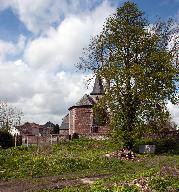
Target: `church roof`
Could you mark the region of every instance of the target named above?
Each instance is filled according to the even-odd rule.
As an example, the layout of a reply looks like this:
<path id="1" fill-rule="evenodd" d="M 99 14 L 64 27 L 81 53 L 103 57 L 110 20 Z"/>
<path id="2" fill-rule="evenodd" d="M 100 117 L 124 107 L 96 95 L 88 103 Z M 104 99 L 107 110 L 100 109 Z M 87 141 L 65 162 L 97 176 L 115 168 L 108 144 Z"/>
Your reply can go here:
<path id="1" fill-rule="evenodd" d="M 65 129 L 69 129 L 69 114 L 67 114 L 63 119 L 60 127 L 58 128 L 61 130 Z"/>
<path id="2" fill-rule="evenodd" d="M 69 108 L 69 110 L 75 107 L 88 107 L 93 105 L 94 103 L 95 105 L 95 102 L 91 96 L 86 94 L 76 103 L 76 104 Z"/>
<path id="3" fill-rule="evenodd" d="M 93 105 L 94 103 L 94 102 L 93 98 L 86 94 L 74 105 L 77 106 L 89 105 Z"/>
<path id="4" fill-rule="evenodd" d="M 100 95 L 104 94 L 104 89 L 103 84 L 101 78 L 96 76 L 95 83 L 94 84 L 93 91 L 89 94 L 92 95 Z"/>
<path id="5" fill-rule="evenodd" d="M 100 96 L 104 94 L 104 90 L 101 78 L 97 77 L 96 77 L 94 85 L 93 90 L 90 94 L 90 95 L 85 94 L 77 103 L 69 108 L 69 110 L 70 110 L 75 107 L 89 107 L 93 106 L 96 102 L 96 97 Z"/>

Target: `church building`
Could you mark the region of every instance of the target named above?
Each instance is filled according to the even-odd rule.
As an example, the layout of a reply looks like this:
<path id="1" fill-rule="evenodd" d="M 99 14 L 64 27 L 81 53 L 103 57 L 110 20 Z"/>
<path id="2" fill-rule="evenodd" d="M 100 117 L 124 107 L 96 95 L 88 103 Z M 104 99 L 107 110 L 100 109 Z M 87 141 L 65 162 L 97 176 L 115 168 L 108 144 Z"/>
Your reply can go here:
<path id="1" fill-rule="evenodd" d="M 101 79 L 96 77 L 92 92 L 88 95 L 89 94 L 86 94 L 74 105 L 69 108 L 69 114 L 64 117 L 62 123 L 60 127 L 60 132 L 63 132 L 64 130 L 68 130 L 69 135 L 77 134 L 81 135 L 102 134 L 106 134 L 108 129 L 105 125 L 98 124 L 95 120 L 96 118 L 94 117 L 93 108 L 94 104 L 101 98 L 104 93 L 104 89 L 103 87 L 102 80 Z"/>

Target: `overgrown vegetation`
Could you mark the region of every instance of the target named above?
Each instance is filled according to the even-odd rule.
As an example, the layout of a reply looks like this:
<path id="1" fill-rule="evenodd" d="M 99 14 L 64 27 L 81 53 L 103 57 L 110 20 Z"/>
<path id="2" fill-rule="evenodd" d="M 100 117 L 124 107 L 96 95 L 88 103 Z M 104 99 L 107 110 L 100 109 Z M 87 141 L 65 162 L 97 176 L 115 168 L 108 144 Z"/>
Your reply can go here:
<path id="1" fill-rule="evenodd" d="M 99 141 L 84 139 L 76 139 L 72 141 L 61 142 L 57 145 L 36 147 L 17 147 L 4 150 L 0 150 L 0 180 L 8 180 L 12 179 L 16 181 L 28 178 L 28 182 L 32 181 L 41 177 L 48 178 L 48 176 L 58 176 L 58 180 L 76 180 L 85 177 L 99 176 L 100 177 L 96 182 L 88 185 L 80 185 L 68 187 L 61 189 L 47 189 L 42 191 L 87 191 L 95 192 L 102 191 L 138 191 L 140 187 L 138 187 L 138 181 L 134 182 L 135 180 L 142 179 L 152 188 L 158 191 L 167 191 L 168 187 L 172 188 L 174 192 L 177 191 L 179 185 L 178 180 L 179 156 L 175 155 L 170 156 L 167 154 L 158 156 L 154 155 L 139 155 L 133 160 L 121 161 L 120 159 L 104 156 L 107 154 L 120 148 L 119 144 L 116 145 L 109 140 Z M 157 185 L 160 182 L 162 186 Z M 100 176 L 104 176 L 104 178 Z"/>

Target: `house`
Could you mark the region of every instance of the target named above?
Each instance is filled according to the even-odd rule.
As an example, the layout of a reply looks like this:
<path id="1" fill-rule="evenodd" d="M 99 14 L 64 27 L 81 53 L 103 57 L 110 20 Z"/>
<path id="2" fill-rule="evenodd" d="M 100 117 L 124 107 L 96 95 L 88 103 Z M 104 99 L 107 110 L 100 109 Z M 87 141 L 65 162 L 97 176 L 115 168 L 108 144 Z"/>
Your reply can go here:
<path id="1" fill-rule="evenodd" d="M 53 130 L 55 126 L 52 122 L 48 121 L 46 124 L 42 125 L 43 129 L 42 131 L 42 135 L 46 135 L 53 134 Z"/>
<path id="2" fill-rule="evenodd" d="M 37 136 L 41 135 L 43 136 L 48 135 L 53 133 L 53 130 L 54 124 L 49 121 L 50 122 L 48 122 L 44 125 L 40 125 L 35 123 L 31 123 L 27 122 L 20 126 L 15 127 L 20 131 L 20 135 L 32 135 Z"/>
<path id="3" fill-rule="evenodd" d="M 20 135 L 40 135 L 43 131 L 43 127 L 40 125 L 39 124 L 26 122 L 26 123 L 23 124 L 23 125 L 15 127 L 20 131 Z"/>
<path id="4" fill-rule="evenodd" d="M 103 125 L 99 125 L 95 120 L 96 118 L 93 111 L 93 107 L 95 103 L 97 103 L 104 93 L 104 89 L 103 86 L 102 81 L 100 78 L 96 77 L 92 92 L 88 95 L 89 94 L 86 94 L 75 104 L 69 108 L 69 112 L 63 119 L 62 123 L 60 127 L 60 130 L 68 130 L 68 134 L 71 135 L 75 133 L 81 135 L 100 134 L 106 134 L 108 130 L 107 126 Z"/>

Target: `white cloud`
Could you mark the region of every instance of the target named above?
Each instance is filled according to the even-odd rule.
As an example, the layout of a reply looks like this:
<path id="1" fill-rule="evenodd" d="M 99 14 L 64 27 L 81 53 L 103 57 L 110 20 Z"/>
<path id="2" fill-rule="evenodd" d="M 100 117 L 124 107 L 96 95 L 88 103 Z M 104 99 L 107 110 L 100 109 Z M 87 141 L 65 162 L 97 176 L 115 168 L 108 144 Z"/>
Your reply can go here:
<path id="1" fill-rule="evenodd" d="M 23 61 L 19 60 L 9 63 L 0 63 L 0 84 L 1 92 L 0 99 L 7 100 L 12 104 L 18 108 L 22 109 L 24 113 L 24 119 L 30 121 L 45 123 L 45 121 L 50 120 L 50 117 L 54 116 L 52 120 L 58 116 L 56 123 L 61 121 L 60 117 L 67 113 L 70 106 L 77 102 L 78 99 L 86 92 L 86 88 L 84 82 L 84 75 L 68 72 L 60 72 L 56 74 L 50 73 L 46 71 L 30 69 Z M 50 116 L 46 119 L 44 118 Z"/>
<path id="2" fill-rule="evenodd" d="M 14 56 L 20 54 L 22 52 L 23 52 L 25 45 L 26 38 L 22 35 L 20 35 L 18 40 L 17 43 L 8 42 L 1 40 L 0 41 L 0 58 L 1 62 L 3 60 L 9 59 L 6 57 L 10 56 Z"/>
<path id="3" fill-rule="evenodd" d="M 173 105 L 170 101 L 167 106 L 171 114 L 171 116 L 174 122 L 178 124 L 179 126 L 179 105 Z"/>
<path id="4" fill-rule="evenodd" d="M 110 6 L 107 2 L 105 2 L 93 12 L 87 12 L 86 14 L 72 15 L 64 19 L 64 21 L 59 25 L 57 29 L 51 27 L 46 33 L 46 34 L 30 42 L 29 43 L 24 56 L 26 62 L 33 67 L 46 67 L 53 70 L 60 67 L 67 69 L 71 68 L 78 60 L 83 48 L 87 46 L 91 37 L 97 34 L 101 31 L 103 23 L 105 22 L 107 16 L 113 12 L 114 8 Z"/>
<path id="5" fill-rule="evenodd" d="M 87 46 L 92 35 L 99 33 L 106 18 L 110 14 L 115 10 L 107 1 L 105 1 L 92 11 L 69 14 L 55 29 L 53 26 L 48 27 L 45 33 L 40 33 L 36 39 L 27 39 L 23 36 L 19 36 L 19 41 L 15 43 L 0 41 L 0 79 L 1 99 L 7 99 L 12 104 L 21 109 L 24 113 L 24 120 L 33 121 L 41 123 L 44 123 L 49 120 L 59 123 L 63 115 L 68 112 L 68 107 L 76 103 L 84 93 L 89 92 L 86 88 L 84 81 L 85 76 L 75 72 L 73 67 L 80 55 L 83 47 Z M 21 20 L 25 23 L 27 27 L 32 28 L 36 26 L 37 22 L 43 22 L 38 25 L 44 25 L 43 20 L 50 23 L 52 21 L 45 18 L 39 19 L 38 14 L 42 15 L 49 2 L 53 3 L 58 1 L 51 1 L 45 0 L 42 9 L 42 1 L 39 0 L 38 2 L 31 5 L 32 1 L 23 1 L 13 0 L 11 1 L 0 1 L 5 3 L 1 5 L 5 7 L 11 6 L 18 14 Z M 78 4 L 77 1 L 73 1 L 73 6 L 78 8 Z M 28 20 L 35 10 L 36 13 L 29 22 Z M 11 56 L 16 56 L 20 54 L 19 58 L 12 60 Z M 42 26 L 38 26 L 39 30 Z M 39 13 L 38 9 L 42 10 Z"/>
<path id="6" fill-rule="evenodd" d="M 12 104 L 21 109 L 24 113 L 24 121 L 32 121 L 40 123 L 44 123 L 48 121 L 59 123 L 64 114 L 68 112 L 68 108 L 79 100 L 84 93 L 89 92 L 84 84 L 86 77 L 82 74 L 76 73 L 73 65 L 77 62 L 83 48 L 87 46 L 91 37 L 97 34 L 101 31 L 103 24 L 108 16 L 113 13 L 115 8 L 107 1 L 103 1 L 99 6 L 92 10 L 86 9 L 83 11 L 78 11 L 81 3 L 83 3 L 90 7 L 93 3 L 100 2 L 97 0 L 59 0 L 4 0 L 0 0 L 1 6 L 0 11 L 10 6 L 20 19 L 31 32 L 38 33 L 37 38 L 29 39 L 20 35 L 18 41 L 15 43 L 0 40 L 0 99 L 6 99 Z M 178 122 L 178 110 L 174 107 L 170 107 L 174 118 Z M 60 22 L 60 15 L 64 15 L 64 19 Z M 52 25 L 56 21 L 56 28 Z M 66 3 L 71 1 L 71 5 Z M 12 59 L 14 56 L 19 58 Z"/>
<path id="7" fill-rule="evenodd" d="M 84 8 L 86 10 L 90 9 L 94 4 L 101 2 L 98 0 L 67 0 L 34 0 L 0 0 L 1 7 L 0 10 L 3 10 L 9 7 L 12 8 L 12 9 L 19 18 L 25 25 L 27 29 L 34 33 L 38 33 L 48 29 L 51 24 L 60 23 L 61 19 L 72 13 L 82 12 Z"/>
<path id="8" fill-rule="evenodd" d="M 14 45 L 12 43 L 6 42 L 2 40 L 0 40 L 0 59 L 3 60 L 4 60 L 9 52 L 11 52 L 12 53 L 14 49 Z"/>
<path id="9" fill-rule="evenodd" d="M 31 97 L 26 97 L 24 96 L 20 98 L 16 104 L 17 107 L 21 107 L 25 115 L 25 119 L 30 121 L 34 120 L 36 122 L 40 122 L 45 123 L 45 121 L 50 120 L 49 118 L 45 119 L 45 117 L 50 117 L 54 116 L 57 117 L 58 115 L 58 121 L 55 122 L 59 122 L 61 121 L 60 117 L 61 117 L 66 113 L 68 112 L 68 108 L 75 103 L 76 103 L 79 98 L 86 92 L 86 88 L 84 84 L 84 76 L 82 75 L 73 74 L 65 72 L 60 72 L 60 73 L 54 76 L 52 75 L 54 74 L 49 75 L 48 73 L 45 73 L 34 80 L 31 80 L 31 85 L 34 89 L 34 92 Z M 63 73 L 63 75 L 60 74 Z"/>

